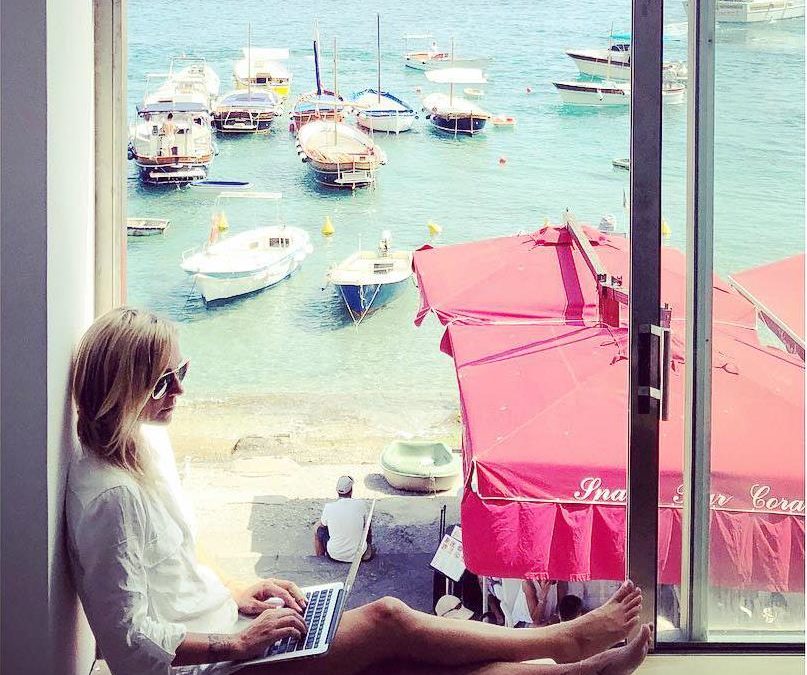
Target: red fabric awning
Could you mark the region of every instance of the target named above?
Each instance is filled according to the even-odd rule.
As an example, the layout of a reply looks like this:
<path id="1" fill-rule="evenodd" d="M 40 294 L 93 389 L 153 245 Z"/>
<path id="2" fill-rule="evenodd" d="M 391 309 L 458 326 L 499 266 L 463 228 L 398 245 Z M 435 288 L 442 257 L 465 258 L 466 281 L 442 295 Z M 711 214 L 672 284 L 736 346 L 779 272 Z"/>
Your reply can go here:
<path id="1" fill-rule="evenodd" d="M 467 567 L 480 574 L 520 578 L 531 577 L 577 580 L 624 577 L 627 432 L 627 329 L 596 326 L 544 325 L 490 325 L 485 327 L 451 324 L 443 347 L 453 356 L 458 378 L 464 428 L 465 492 L 462 503 L 463 537 Z M 752 333 L 715 331 L 713 360 L 711 574 L 715 585 L 797 591 L 804 589 L 804 362 L 777 349 L 760 347 Z M 660 424 L 660 582 L 679 583 L 681 550 L 680 495 L 682 479 L 685 362 L 675 335 L 669 420 Z"/>
<path id="2" fill-rule="evenodd" d="M 765 322 L 780 338 L 790 350 L 804 358 L 805 320 L 805 253 L 747 270 L 731 276 L 730 281 L 738 290 L 756 306 Z"/>

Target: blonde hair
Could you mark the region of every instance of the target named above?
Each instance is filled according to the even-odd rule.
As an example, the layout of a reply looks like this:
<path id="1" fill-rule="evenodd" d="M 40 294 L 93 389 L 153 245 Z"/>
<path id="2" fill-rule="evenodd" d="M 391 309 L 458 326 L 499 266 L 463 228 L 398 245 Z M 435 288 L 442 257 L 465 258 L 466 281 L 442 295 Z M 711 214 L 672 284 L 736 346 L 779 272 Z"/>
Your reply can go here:
<path id="1" fill-rule="evenodd" d="M 149 312 L 132 308 L 122 307 L 110 311 L 98 318 L 87 331 L 80 342 L 74 362 L 72 382 L 72 392 L 78 415 L 77 432 L 83 446 L 98 457 L 141 478 L 148 475 L 147 460 L 143 451 L 138 420 L 143 409 L 148 402 L 153 388 L 168 366 L 173 345 L 176 340 L 176 328 L 172 323 Z"/>

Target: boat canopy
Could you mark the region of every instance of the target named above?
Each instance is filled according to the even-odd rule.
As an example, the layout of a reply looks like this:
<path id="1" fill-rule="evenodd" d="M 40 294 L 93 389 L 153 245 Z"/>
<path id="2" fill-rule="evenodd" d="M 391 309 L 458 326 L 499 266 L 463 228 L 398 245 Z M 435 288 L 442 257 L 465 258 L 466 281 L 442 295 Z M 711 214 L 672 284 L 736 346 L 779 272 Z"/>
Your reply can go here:
<path id="1" fill-rule="evenodd" d="M 218 104 L 228 105 L 233 103 L 250 104 L 276 105 L 279 101 L 279 97 L 272 92 L 260 89 L 253 89 L 252 91 L 241 89 L 224 95 L 219 99 Z"/>
<path id="2" fill-rule="evenodd" d="M 445 68 L 437 70 L 426 71 L 426 76 L 429 81 L 442 84 L 486 84 L 487 80 L 482 70 L 477 68 Z"/>
<path id="3" fill-rule="evenodd" d="M 267 48 L 243 47 L 242 52 L 245 59 L 254 61 L 263 60 L 271 61 L 278 60 L 285 60 L 289 58 L 289 50 L 286 48 Z"/>
<path id="4" fill-rule="evenodd" d="M 167 102 L 156 102 L 138 106 L 137 109 L 138 114 L 150 113 L 207 113 L 208 109 L 205 105 L 199 102 L 181 102 L 169 101 Z"/>

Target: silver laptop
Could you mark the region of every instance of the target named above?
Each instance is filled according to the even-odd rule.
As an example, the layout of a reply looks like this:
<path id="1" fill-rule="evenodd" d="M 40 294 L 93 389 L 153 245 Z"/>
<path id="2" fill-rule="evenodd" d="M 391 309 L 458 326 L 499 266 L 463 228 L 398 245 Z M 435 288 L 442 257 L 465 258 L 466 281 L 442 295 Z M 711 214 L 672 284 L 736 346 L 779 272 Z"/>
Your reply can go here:
<path id="1" fill-rule="evenodd" d="M 374 499 L 367 515 L 363 533 L 344 583 L 338 582 L 305 587 L 301 589 L 305 595 L 307 602 L 304 619 L 308 629 L 307 634 L 299 641 L 294 638 L 285 638 L 270 646 L 263 656 L 240 662 L 239 665 L 248 665 L 293 659 L 308 658 L 321 655 L 327 652 L 334 637 L 346 605 L 346 601 L 354 582 L 365 551 L 365 546 L 375 506 Z"/>

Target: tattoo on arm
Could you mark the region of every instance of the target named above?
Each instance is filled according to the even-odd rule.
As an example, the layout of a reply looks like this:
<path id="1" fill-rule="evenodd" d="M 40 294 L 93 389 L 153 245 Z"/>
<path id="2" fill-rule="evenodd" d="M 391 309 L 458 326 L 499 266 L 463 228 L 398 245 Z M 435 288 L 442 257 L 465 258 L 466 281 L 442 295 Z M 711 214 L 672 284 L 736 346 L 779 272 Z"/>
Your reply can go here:
<path id="1" fill-rule="evenodd" d="M 221 634 L 208 634 L 208 654 L 211 663 L 212 662 L 232 659 L 234 650 L 233 635 Z"/>

